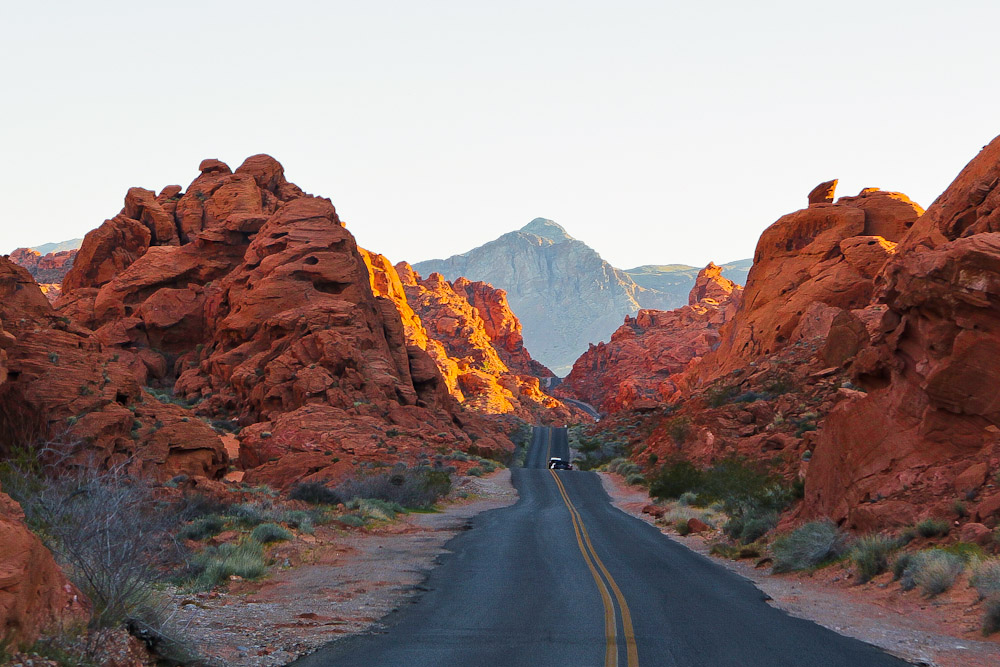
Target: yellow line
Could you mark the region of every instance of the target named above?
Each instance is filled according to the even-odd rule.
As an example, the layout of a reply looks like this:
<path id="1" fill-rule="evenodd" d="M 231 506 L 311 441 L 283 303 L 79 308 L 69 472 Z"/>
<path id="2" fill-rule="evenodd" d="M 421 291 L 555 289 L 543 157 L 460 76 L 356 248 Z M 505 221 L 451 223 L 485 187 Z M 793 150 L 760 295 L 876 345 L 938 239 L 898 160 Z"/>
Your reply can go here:
<path id="1" fill-rule="evenodd" d="M 563 484 L 554 471 L 549 470 L 553 476 L 573 519 L 575 530 L 579 522 L 577 537 L 579 543 L 579 533 L 582 532 L 585 543 L 601 571 L 611 587 L 622 613 L 623 627 L 625 638 L 628 667 L 638 667 L 637 649 L 630 611 L 621 590 L 597 554 L 590 539 L 584 523 L 577 510 L 570 500 Z M 609 663 L 606 656 L 606 665 L 617 664 L 617 650 L 615 650 L 614 663 Z M 585 552 L 585 558 L 590 566 L 590 561 Z M 613 638 L 609 640 L 609 646 L 613 644 L 614 640 Z M 592 574 L 596 574 L 591 566 Z M 602 591 L 606 595 L 606 588 Z M 581 552 L 584 546 L 581 544 Z M 601 585 L 603 589 L 603 579 Z"/>
<path id="2" fill-rule="evenodd" d="M 570 513 L 573 526 L 580 551 L 583 556 L 601 595 L 604 608 L 605 620 L 606 649 L 605 654 L 605 667 L 617 667 L 617 650 L 616 637 L 617 633 L 614 608 L 608 589 L 593 563 L 590 554 L 584 545 L 581 533 L 582 521 L 580 521 L 564 488 L 554 471 L 549 469 L 556 482 L 560 493 Z"/>

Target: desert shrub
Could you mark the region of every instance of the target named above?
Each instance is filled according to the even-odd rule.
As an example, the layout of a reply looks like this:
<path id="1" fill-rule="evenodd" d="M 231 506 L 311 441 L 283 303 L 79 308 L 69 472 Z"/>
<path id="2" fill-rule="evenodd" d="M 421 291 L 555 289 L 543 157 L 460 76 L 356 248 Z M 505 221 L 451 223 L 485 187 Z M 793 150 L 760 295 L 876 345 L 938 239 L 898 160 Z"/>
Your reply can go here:
<path id="1" fill-rule="evenodd" d="M 262 544 L 274 542 L 291 540 L 294 536 L 288 530 L 275 523 L 262 523 L 254 528 L 251 534 L 251 538 Z"/>
<path id="2" fill-rule="evenodd" d="M 293 528 L 305 533 L 310 534 L 314 532 L 314 523 L 322 523 L 322 516 L 315 513 L 301 510 L 291 510 L 285 512 L 282 516 L 282 522 Z"/>
<path id="3" fill-rule="evenodd" d="M 237 576 L 246 579 L 255 579 L 266 573 L 266 565 L 261 544 L 251 539 L 238 544 L 227 543 L 214 547 L 208 547 L 195 557 L 195 567 L 199 570 L 194 586 L 200 590 L 208 590 L 233 576 Z"/>
<path id="4" fill-rule="evenodd" d="M 675 523 L 679 521 L 687 522 L 690 518 L 695 518 L 712 527 L 715 527 L 715 519 L 710 511 L 698 509 L 686 506 L 677 506 L 668 510 L 663 517 L 663 521 L 668 524 Z"/>
<path id="5" fill-rule="evenodd" d="M 298 484 L 292 488 L 289 494 L 289 499 L 302 501 L 316 505 L 336 505 L 342 502 L 341 498 L 336 492 L 320 482 L 305 482 Z"/>
<path id="6" fill-rule="evenodd" d="M 366 524 L 364 517 L 355 514 L 342 515 L 338 520 L 342 523 L 351 527 L 360 527 Z"/>
<path id="7" fill-rule="evenodd" d="M 920 522 L 915 526 L 917 533 L 923 537 L 928 538 L 943 536 L 949 534 L 951 526 L 948 521 L 929 518 Z"/>
<path id="8" fill-rule="evenodd" d="M 264 523 L 279 521 L 281 517 L 281 513 L 275 509 L 269 502 L 251 502 L 245 503 L 235 504 L 229 507 L 227 511 L 228 515 L 236 525 L 246 528 L 251 528 Z"/>
<path id="9" fill-rule="evenodd" d="M 637 485 L 641 486 L 646 484 L 646 479 L 642 474 L 638 473 L 632 473 L 625 478 L 625 482 L 630 485 Z"/>
<path id="10" fill-rule="evenodd" d="M 814 568 L 843 554 L 846 542 L 844 534 L 829 520 L 809 522 L 778 538 L 771 546 L 774 560 L 773 572 L 779 573 Z"/>
<path id="11" fill-rule="evenodd" d="M 858 573 L 859 583 L 866 583 L 876 576 L 888 570 L 889 566 L 889 559 L 892 553 L 899 549 L 900 543 L 897 538 L 882 534 L 870 534 L 859 538 L 851 548 L 851 558 L 854 563 Z"/>
<path id="12" fill-rule="evenodd" d="M 425 467 L 409 469 L 397 464 L 391 472 L 371 474 L 345 481 L 337 487 L 336 491 L 340 497 L 349 500 L 357 498 L 378 499 L 411 508 L 428 508 L 441 498 L 449 493 L 451 486 L 450 474 L 442 470 L 434 470 Z"/>
<path id="13" fill-rule="evenodd" d="M 682 460 L 666 464 L 650 482 L 650 495 L 655 498 L 666 499 L 677 498 L 687 492 L 696 492 L 703 482 L 704 478 L 702 471 L 689 462 Z"/>
<path id="14" fill-rule="evenodd" d="M 982 625 L 983 634 L 988 635 L 1000 630 L 1000 596 L 993 596 L 987 600 L 984 606 L 984 615 Z"/>
<path id="15" fill-rule="evenodd" d="M 478 467 L 473 467 L 468 470 L 467 473 L 469 476 L 481 477 L 484 473 L 483 469 L 477 466 Z"/>
<path id="16" fill-rule="evenodd" d="M 225 523 L 222 517 L 214 515 L 201 517 L 182 527 L 178 534 L 179 538 L 184 539 L 198 541 L 212 537 L 220 533 L 224 529 Z"/>
<path id="17" fill-rule="evenodd" d="M 939 548 L 943 551 L 960 557 L 965 564 L 983 560 L 987 558 L 987 554 L 979 545 L 968 542 L 958 542 Z"/>
<path id="18" fill-rule="evenodd" d="M 665 422 L 665 429 L 675 444 L 680 448 L 689 437 L 691 428 L 691 421 L 689 417 L 683 416 L 677 416 L 669 419 Z"/>
<path id="19" fill-rule="evenodd" d="M 618 474 L 624 477 L 634 474 L 641 474 L 641 468 L 633 462 L 623 457 L 619 457 L 614 459 L 607 464 L 607 471 Z"/>
<path id="20" fill-rule="evenodd" d="M 976 589 L 981 599 L 990 597 L 1000 595 L 1000 558 L 988 558 L 977 562 L 973 565 L 971 575 L 969 579 L 970 585 Z"/>
<path id="21" fill-rule="evenodd" d="M 678 498 L 678 503 L 683 506 L 693 506 L 698 502 L 698 498 L 697 494 L 690 492 L 686 492 L 681 494 Z"/>
<path id="22" fill-rule="evenodd" d="M 960 556 L 939 550 L 933 549 L 921 553 L 915 561 L 916 568 L 913 574 L 913 581 L 927 596 L 931 597 L 947 591 L 953 584 L 964 568 L 964 563 Z"/>
<path id="23" fill-rule="evenodd" d="M 763 512 L 753 512 L 731 517 L 723 527 L 724 533 L 731 538 L 743 544 L 749 544 L 759 539 L 776 527 L 778 522 L 778 513 L 765 511 Z"/>
<path id="24" fill-rule="evenodd" d="M 355 499 L 349 502 L 346 506 L 350 509 L 359 511 L 364 517 L 385 521 L 392 520 L 397 514 L 405 512 L 405 509 L 397 503 L 384 501 L 379 499 L 369 499 Z"/>
<path id="25" fill-rule="evenodd" d="M 71 580 L 91 602 L 91 612 L 88 627 L 93 632 L 122 627 L 141 639 L 158 655 L 174 659 L 187 654 L 183 632 L 174 625 L 167 601 L 156 590 L 169 574 L 183 564 L 186 553 L 174 536 L 181 518 L 176 508 L 157 499 L 148 484 L 127 474 L 128 462 L 109 469 L 83 464 L 69 468 L 43 466 L 34 470 L 20 469 L 8 463 L 4 475 L 4 488 L 22 505 L 28 525 L 38 533 Z"/>
<path id="26" fill-rule="evenodd" d="M 905 552 L 897 555 L 892 565 L 893 581 L 901 580 L 911 567 L 916 556 L 915 552 Z M 913 586 L 908 587 L 904 581 L 903 586 L 904 590 L 910 590 Z"/>
<path id="27" fill-rule="evenodd" d="M 684 536 L 688 535 L 691 531 L 688 525 L 688 522 L 679 520 L 674 523 L 674 527 L 676 531 L 679 535 Z"/>

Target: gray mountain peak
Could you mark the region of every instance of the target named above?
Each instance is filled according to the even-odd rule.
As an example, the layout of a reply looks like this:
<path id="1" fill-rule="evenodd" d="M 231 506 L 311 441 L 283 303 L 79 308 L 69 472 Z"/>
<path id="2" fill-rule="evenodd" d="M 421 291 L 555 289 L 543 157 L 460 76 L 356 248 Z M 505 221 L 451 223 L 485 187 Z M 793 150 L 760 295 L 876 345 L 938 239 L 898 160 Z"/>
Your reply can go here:
<path id="1" fill-rule="evenodd" d="M 534 219 L 518 231 L 533 234 L 542 238 L 550 240 L 556 243 L 573 239 L 564 228 L 552 220 L 539 217 Z"/>

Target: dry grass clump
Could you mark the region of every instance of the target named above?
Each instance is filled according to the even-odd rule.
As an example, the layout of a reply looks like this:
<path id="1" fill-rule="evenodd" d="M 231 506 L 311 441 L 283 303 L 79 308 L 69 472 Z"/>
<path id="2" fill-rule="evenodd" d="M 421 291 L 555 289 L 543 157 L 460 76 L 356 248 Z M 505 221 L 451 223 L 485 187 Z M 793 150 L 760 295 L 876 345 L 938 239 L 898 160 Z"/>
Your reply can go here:
<path id="1" fill-rule="evenodd" d="M 778 538 L 772 545 L 772 552 L 774 560 L 773 572 L 780 573 L 814 568 L 824 563 L 839 557 L 844 553 L 846 546 L 846 536 L 829 520 L 809 522 Z"/>
<path id="2" fill-rule="evenodd" d="M 988 598 L 995 595 L 1000 595 L 1000 558 L 993 557 L 978 561 L 973 565 L 971 574 L 969 580 L 970 585 L 976 589 L 981 599 Z"/>
<path id="3" fill-rule="evenodd" d="M 944 536 L 950 532 L 951 525 L 948 521 L 944 520 L 928 518 L 918 523 L 915 527 L 917 531 L 922 537 L 929 538 Z"/>
<path id="4" fill-rule="evenodd" d="M 949 590 L 966 565 L 961 556 L 939 549 L 929 549 L 914 553 L 903 554 L 898 558 L 894 567 L 894 574 L 900 579 L 903 590 L 911 590 L 917 587 L 930 598 Z"/>
<path id="5" fill-rule="evenodd" d="M 900 548 L 900 542 L 898 538 L 882 534 L 872 534 L 863 536 L 852 545 L 850 556 L 855 565 L 860 583 L 866 583 L 876 576 L 888 570 L 890 556 Z"/>

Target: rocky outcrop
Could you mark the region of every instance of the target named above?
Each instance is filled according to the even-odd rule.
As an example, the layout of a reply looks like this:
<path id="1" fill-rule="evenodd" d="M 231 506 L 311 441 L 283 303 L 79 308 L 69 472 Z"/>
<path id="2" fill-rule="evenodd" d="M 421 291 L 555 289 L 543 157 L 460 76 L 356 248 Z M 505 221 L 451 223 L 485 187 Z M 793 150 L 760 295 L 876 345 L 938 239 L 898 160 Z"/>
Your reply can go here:
<path id="1" fill-rule="evenodd" d="M 851 314 L 860 322 L 871 322 L 878 313 L 863 312 L 873 300 L 875 277 L 895 252 L 896 245 L 921 214 L 922 209 L 902 194 L 866 188 L 857 197 L 843 197 L 835 203 L 815 202 L 807 208 L 782 217 L 763 232 L 759 240 L 739 311 L 723 329 L 721 344 L 698 367 L 696 374 L 701 385 L 744 368 L 750 363 L 798 342 L 815 339 L 828 340 L 833 321 L 843 313 Z M 824 185 L 826 192 L 833 187 L 832 183 Z"/>
<path id="2" fill-rule="evenodd" d="M 955 500 L 966 502 L 979 520 L 992 527 L 1000 523 L 1000 497 L 987 483 L 1000 467 L 1000 402 L 996 389 L 1000 384 L 1000 186 L 1000 137 L 984 148 L 900 241 L 899 249 L 878 276 L 878 301 L 886 305 L 876 323 L 874 339 L 862 349 L 854 364 L 854 381 L 866 391 L 837 406 L 824 423 L 806 482 L 806 516 L 825 515 L 859 528 L 908 523 L 926 513 L 948 515 Z"/>
<path id="3" fill-rule="evenodd" d="M 178 474 L 218 476 L 224 472 L 226 458 L 220 438 L 211 428 L 178 406 L 158 401 L 142 387 L 148 372 L 145 355 L 124 347 L 114 351 L 107 349 L 97 335 L 55 312 L 28 271 L 0 257 L 0 319 L 9 327 L 5 338 L 8 382 L 0 398 L 0 438 L 3 449 L 28 446 L 54 438 L 79 444 L 77 454 L 104 463 L 129 462 L 134 473 L 164 480 Z"/>
<path id="4" fill-rule="evenodd" d="M 564 229 L 551 220 L 537 218 L 524 227 L 468 252 L 442 260 L 431 260 L 415 264 L 413 269 L 426 276 L 438 272 L 449 282 L 464 277 L 472 281 L 482 281 L 505 291 L 510 306 L 524 326 L 524 342 L 538 360 L 559 375 L 568 373 L 576 359 L 591 343 L 608 339 L 626 315 L 633 316 L 641 309 L 671 309 L 684 304 L 697 272 L 692 266 L 636 267 L 634 277 L 610 265 L 584 243 L 568 235 Z"/>
<path id="5" fill-rule="evenodd" d="M 249 478 L 282 486 L 312 475 L 334 479 L 361 463 L 415 462 L 433 441 L 502 458 L 514 448 L 498 425 L 461 410 L 432 355 L 447 356 L 406 303 L 405 293 L 395 271 L 385 258 L 359 249 L 329 200 L 309 195 L 285 179 L 282 166 L 270 156 L 251 156 L 235 171 L 217 160 L 202 161 L 199 175 L 186 190 L 170 185 L 157 194 L 140 188 L 129 189 L 122 212 L 87 235 L 58 304 L 59 314 L 81 329 L 92 329 L 101 348 L 130 361 L 137 393 L 144 384 L 170 400 L 160 406 L 155 431 L 140 427 L 133 435 L 154 452 L 178 439 L 197 443 L 193 430 L 212 422 L 217 428 L 240 429 L 239 459 Z M 387 447 L 359 447 L 358 440 L 377 442 L 391 439 Z M 145 406 L 133 411 L 144 425 Z M 324 438 L 313 437 L 322 425 Z"/>
<path id="6" fill-rule="evenodd" d="M 743 289 L 721 275 L 721 268 L 711 263 L 699 273 L 689 298 L 691 304 L 671 311 L 641 310 L 635 318 L 626 317 L 625 322 L 612 336 L 609 342 L 591 346 L 576 362 L 572 371 L 557 389 L 557 394 L 586 402 L 605 413 L 654 406 L 670 399 L 678 390 L 674 377 L 714 348 L 719 342 L 719 328 L 735 313 Z"/>
<path id="7" fill-rule="evenodd" d="M 408 302 L 427 328 L 427 335 L 441 345 L 445 355 L 432 354 L 444 375 L 456 377 L 452 395 L 471 409 L 488 414 L 511 414 L 534 423 L 564 423 L 578 412 L 541 391 L 539 379 L 552 376 L 551 371 L 535 361 L 524 347 L 520 334 L 521 325 L 508 306 L 504 292 L 482 282 L 472 282 L 462 278 L 450 283 L 437 273 L 423 279 L 407 265 L 399 265 Z"/>
<path id="8" fill-rule="evenodd" d="M 50 302 L 55 302 L 61 294 L 61 283 L 73 264 L 77 250 L 66 250 L 43 254 L 36 250 L 27 248 L 18 248 L 9 257 L 11 261 L 27 269 L 32 276 L 39 284 L 43 293 Z"/>
<path id="9" fill-rule="evenodd" d="M 43 255 L 37 251 L 26 248 L 19 248 L 9 255 L 10 260 L 27 269 L 32 276 L 39 284 L 61 284 L 66 274 L 72 267 L 77 251 L 73 250 L 62 251 Z"/>

